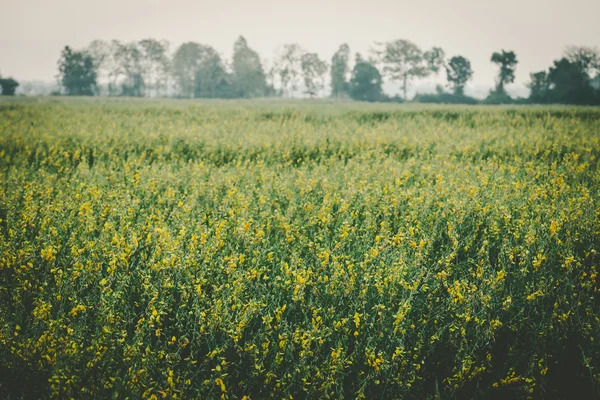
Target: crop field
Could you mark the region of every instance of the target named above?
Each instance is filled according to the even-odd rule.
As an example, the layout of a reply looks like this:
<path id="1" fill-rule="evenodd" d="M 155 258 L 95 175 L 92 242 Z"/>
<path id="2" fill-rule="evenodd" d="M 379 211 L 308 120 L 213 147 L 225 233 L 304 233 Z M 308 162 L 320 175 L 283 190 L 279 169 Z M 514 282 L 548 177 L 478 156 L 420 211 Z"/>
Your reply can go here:
<path id="1" fill-rule="evenodd" d="M 428 399 L 510 398 L 591 399 L 600 397 L 600 109 L 556 107 L 459 107 L 295 101 L 217 102 L 54 99 L 28 100 L 0 101 L 0 397 L 13 399 L 54 398 L 204 399 L 379 398 Z"/>

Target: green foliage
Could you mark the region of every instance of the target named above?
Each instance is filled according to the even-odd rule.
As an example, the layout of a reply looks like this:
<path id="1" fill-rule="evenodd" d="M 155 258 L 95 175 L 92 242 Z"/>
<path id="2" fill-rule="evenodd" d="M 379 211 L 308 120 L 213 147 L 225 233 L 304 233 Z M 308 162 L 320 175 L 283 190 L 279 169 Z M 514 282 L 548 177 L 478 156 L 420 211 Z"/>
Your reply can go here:
<path id="1" fill-rule="evenodd" d="M 338 98 L 348 96 L 348 81 L 347 76 L 349 72 L 349 65 L 350 49 L 347 44 L 342 44 L 333 56 L 331 62 L 331 68 L 330 72 L 331 78 L 331 97 Z"/>
<path id="2" fill-rule="evenodd" d="M 94 39 L 83 52 L 64 51 L 59 66 L 61 83 L 67 93 L 72 94 L 149 97 L 246 98 L 277 96 L 294 97 L 304 85 L 304 92 L 312 98 L 324 92 L 327 64 L 314 53 L 309 52 L 294 42 L 277 47 L 272 66 L 265 73 L 259 54 L 249 47 L 245 38 L 241 35 L 235 42 L 231 61 L 225 60 L 212 47 L 191 42 L 179 46 L 171 59 L 168 41 L 149 38 L 124 44 L 116 40 L 109 42 Z M 505 86 L 514 82 L 517 58 L 514 52 L 504 50 L 492 54 L 491 61 L 500 66 L 495 88 L 481 104 L 560 103 L 586 105 L 600 105 L 600 52 L 596 47 L 570 46 L 565 49 L 563 58 L 555 61 L 549 70 L 531 74 L 528 86 L 532 92 L 528 99 L 513 99 L 505 92 Z M 368 62 L 379 68 L 387 79 L 400 85 L 403 97 L 372 94 L 378 101 L 405 102 L 410 82 L 437 74 L 443 67 L 455 97 L 442 92 L 437 95 L 419 95 L 418 102 L 473 104 L 474 100 L 464 96 L 464 87 L 473 75 L 470 61 L 461 56 L 452 57 L 445 66 L 443 49 L 436 47 L 424 51 L 411 41 L 401 39 L 383 43 L 376 43 L 372 52 L 375 57 Z M 343 98 L 349 96 L 350 84 L 348 80 L 350 47 L 343 43 L 332 57 L 330 71 L 332 98 Z M 71 54 L 70 67 L 66 68 L 65 55 Z"/>
<path id="3" fill-rule="evenodd" d="M 169 48 L 169 43 L 163 39 L 161 41 L 150 38 L 139 41 L 139 46 L 141 54 L 141 74 L 143 78 L 144 86 L 149 95 L 158 96 L 165 92 L 168 85 L 169 75 L 170 61 L 168 52 Z"/>
<path id="4" fill-rule="evenodd" d="M 305 52 L 297 43 L 292 43 L 290 44 L 285 44 L 277 48 L 273 68 L 273 73 L 279 81 L 280 95 L 283 96 L 293 97 L 298 87 L 302 69 L 301 64 L 302 56 Z"/>
<path id="5" fill-rule="evenodd" d="M 120 83 L 120 95 L 125 96 L 140 97 L 144 96 L 146 87 L 143 72 L 143 52 L 142 47 L 135 42 L 125 44 L 115 43 L 114 56 L 116 64 L 118 65 L 119 75 L 122 75 L 122 80 Z"/>
<path id="6" fill-rule="evenodd" d="M 530 74 L 530 81 L 528 84 L 530 91 L 530 95 L 529 100 L 534 103 L 543 103 L 547 102 L 548 98 L 548 92 L 549 88 L 548 75 L 544 70 L 539 72 Z"/>
<path id="7" fill-rule="evenodd" d="M 514 104 L 515 100 L 508 94 L 503 90 L 493 90 L 495 91 L 490 91 L 489 95 L 482 102 L 482 104 L 494 105 L 509 104 Z"/>
<path id="8" fill-rule="evenodd" d="M 67 95 L 86 96 L 92 96 L 96 94 L 97 85 L 96 82 L 96 73 L 92 57 L 84 52 L 74 51 L 68 46 L 63 49 L 59 63 L 59 81 L 64 88 Z"/>
<path id="9" fill-rule="evenodd" d="M 444 67 L 445 54 L 444 50 L 438 47 L 434 47 L 430 50 L 426 51 L 423 55 L 424 60 L 427 64 L 428 70 L 429 68 L 430 73 L 434 74 L 438 74 L 440 70 Z"/>
<path id="10" fill-rule="evenodd" d="M 571 63 L 576 64 L 580 71 L 588 76 L 592 76 L 595 74 L 600 74 L 600 50 L 596 48 L 581 46 L 568 46 L 565 52 L 565 56 Z"/>
<path id="11" fill-rule="evenodd" d="M 13 96 L 15 93 L 16 89 L 19 85 L 19 84 L 15 79 L 11 78 L 1 78 L 0 76 L 0 94 L 4 96 Z"/>
<path id="12" fill-rule="evenodd" d="M 516 66 L 518 62 L 516 55 L 513 51 L 508 52 L 502 49 L 501 53 L 494 52 L 491 58 L 491 61 L 496 64 L 500 67 L 499 75 L 497 80 L 496 91 L 498 95 L 498 99 L 505 90 L 504 88 L 506 84 L 513 83 L 515 78 L 515 72 Z"/>
<path id="13" fill-rule="evenodd" d="M 461 97 L 464 93 L 464 88 L 466 84 L 471 78 L 473 74 L 472 68 L 469 60 L 462 56 L 455 56 L 450 59 L 446 67 L 447 81 L 453 88 L 454 94 Z"/>
<path id="14" fill-rule="evenodd" d="M 468 104 L 472 105 L 480 103 L 477 99 L 463 94 L 457 94 L 447 93 L 441 92 L 443 93 L 431 94 L 417 94 L 413 100 L 414 101 L 420 103 L 448 104 Z"/>
<path id="15" fill-rule="evenodd" d="M 531 102 L 573 104 L 589 105 L 600 104 L 600 90 L 594 87 L 594 83 L 589 74 L 594 73 L 595 58 L 593 53 L 583 48 L 570 48 L 567 52 L 567 56 L 555 62 L 548 72 L 542 71 L 531 75 L 531 80 L 529 84 L 531 91 L 529 99 Z"/>
<path id="16" fill-rule="evenodd" d="M 266 77 L 258 53 L 253 50 L 249 47 L 245 38 L 240 36 L 234 44 L 233 60 L 232 64 L 233 76 L 233 82 L 240 97 L 250 98 L 255 97 L 262 97 L 266 95 L 267 89 Z"/>
<path id="17" fill-rule="evenodd" d="M 397 106 L 392 104 L 279 102 L 79 101 L 55 98 L 47 101 L 2 101 L 0 109 L 0 398 L 256 398 L 391 398 L 418 399 L 597 398 L 600 393 L 600 313 L 598 277 L 600 235 L 599 110 L 594 108 Z"/>
<path id="18" fill-rule="evenodd" d="M 201 78 L 205 74 L 209 76 L 214 73 L 210 68 L 218 66 L 220 58 L 217 53 L 212 47 L 203 45 L 193 42 L 187 42 L 178 47 L 173 56 L 172 66 L 173 74 L 181 96 L 190 98 L 202 93 L 203 85 L 209 87 L 208 83 L 202 82 L 196 83 L 199 73 Z"/>
<path id="19" fill-rule="evenodd" d="M 304 53 L 301 58 L 301 66 L 304 82 L 306 93 L 310 95 L 311 98 L 318 94 L 324 87 L 325 83 L 325 77 L 328 67 L 326 62 L 320 59 L 316 53 Z"/>
<path id="20" fill-rule="evenodd" d="M 349 93 L 352 99 L 362 101 L 374 102 L 383 100 L 384 96 L 382 90 L 382 79 L 381 75 L 376 67 L 369 63 L 364 61 L 358 61 L 354 67 L 349 84 Z"/>
<path id="21" fill-rule="evenodd" d="M 196 71 L 195 80 L 195 88 L 194 97 L 199 98 L 226 98 L 239 97 L 244 93 L 249 94 L 246 90 L 252 85 L 250 84 L 245 86 L 245 89 L 234 85 L 234 77 L 228 74 L 219 55 L 215 52 L 208 52 L 200 61 Z"/>
<path id="22" fill-rule="evenodd" d="M 550 68 L 548 75 L 548 81 L 551 89 L 548 95 L 552 102 L 559 102 L 567 104 L 600 104 L 600 96 L 596 97 L 588 75 L 582 65 L 576 62 L 572 62 L 565 58 L 554 62 L 554 66 Z"/>
<path id="23" fill-rule="evenodd" d="M 590 83 L 593 89 L 596 90 L 597 95 L 600 95 L 600 72 L 596 77 L 591 80 Z"/>
<path id="24" fill-rule="evenodd" d="M 374 50 L 383 66 L 383 72 L 388 76 L 391 81 L 401 83 L 404 99 L 407 99 L 407 87 L 410 81 L 417 78 L 423 78 L 439 71 L 443 64 L 444 56 L 443 49 L 435 47 L 425 53 L 414 43 L 408 40 L 400 39 L 384 43 L 381 49 Z"/>
<path id="25" fill-rule="evenodd" d="M 407 85 L 413 79 L 419 77 L 423 77 L 427 75 L 427 67 L 424 63 L 423 52 L 417 45 L 407 40 L 399 39 L 394 41 L 385 43 L 383 49 L 377 52 L 384 66 L 383 71 L 391 80 L 402 84 L 402 88 L 404 99 L 407 99 Z"/>
<path id="26" fill-rule="evenodd" d="M 121 88 L 121 96 L 138 97 L 144 96 L 145 89 L 145 85 L 143 77 L 139 72 L 133 72 L 128 75 L 127 81 L 122 83 Z"/>

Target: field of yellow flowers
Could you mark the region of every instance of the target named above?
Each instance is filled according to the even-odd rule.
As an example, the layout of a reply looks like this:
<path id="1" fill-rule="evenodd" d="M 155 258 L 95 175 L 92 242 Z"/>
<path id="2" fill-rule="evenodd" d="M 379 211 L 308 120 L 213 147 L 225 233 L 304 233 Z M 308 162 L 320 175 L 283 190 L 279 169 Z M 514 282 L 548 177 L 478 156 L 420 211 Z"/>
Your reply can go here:
<path id="1" fill-rule="evenodd" d="M 404 398 L 408 399 L 527 398 L 597 398 L 600 394 L 600 108 L 461 108 L 297 102 L 88 101 L 80 100 L 5 101 L 0 103 L 0 398 L 260 399 L 265 398 Z"/>

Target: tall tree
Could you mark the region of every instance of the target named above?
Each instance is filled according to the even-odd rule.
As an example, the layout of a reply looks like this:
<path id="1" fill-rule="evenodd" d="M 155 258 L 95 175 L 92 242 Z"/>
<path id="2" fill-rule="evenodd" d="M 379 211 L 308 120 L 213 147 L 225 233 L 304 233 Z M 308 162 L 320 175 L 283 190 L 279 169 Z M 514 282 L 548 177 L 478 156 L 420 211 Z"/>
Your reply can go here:
<path id="1" fill-rule="evenodd" d="M 92 57 L 84 52 L 74 51 L 67 45 L 61 53 L 61 56 L 58 63 L 59 67 L 59 81 L 64 88 L 67 95 L 92 96 L 96 94 L 97 85 L 96 78 L 96 73 Z"/>
<path id="2" fill-rule="evenodd" d="M 466 84 L 471 78 L 473 74 L 472 68 L 469 60 L 462 56 L 454 56 L 449 61 L 446 67 L 447 81 L 453 88 L 454 93 L 457 95 L 464 95 L 464 88 Z"/>
<path id="3" fill-rule="evenodd" d="M 383 66 L 383 71 L 391 81 L 400 83 L 402 87 L 403 97 L 407 99 L 407 87 L 412 79 L 426 77 L 433 73 L 437 73 L 443 65 L 444 53 L 442 49 L 435 47 L 424 53 L 416 44 L 407 40 L 400 39 L 385 43 L 382 49 L 376 49 L 375 52 Z"/>
<path id="4" fill-rule="evenodd" d="M 195 78 L 195 97 L 202 98 L 228 98 L 238 94 L 233 92 L 234 88 L 231 83 L 232 78 L 227 72 L 225 66 L 217 52 L 210 48 L 206 48 L 198 66 Z"/>
<path id="5" fill-rule="evenodd" d="M 529 100 L 534 103 L 545 103 L 548 99 L 548 94 L 549 88 L 548 73 L 545 71 L 541 71 L 539 72 L 530 74 L 530 82 L 526 85 L 530 88 L 530 93 Z"/>
<path id="6" fill-rule="evenodd" d="M 119 54 L 120 50 L 123 45 L 119 40 L 112 40 L 108 45 L 108 54 L 104 59 L 102 64 L 106 70 L 106 73 L 108 81 L 108 92 L 109 96 L 118 96 L 121 92 L 120 83 L 125 77 L 119 58 Z"/>
<path id="7" fill-rule="evenodd" d="M 516 55 L 513 51 L 508 51 L 502 50 L 500 53 L 494 52 L 491 58 L 491 62 L 497 64 L 500 68 L 496 86 L 496 93 L 506 93 L 504 88 L 506 84 L 513 83 L 515 78 L 515 72 L 516 66 L 518 62 Z"/>
<path id="8" fill-rule="evenodd" d="M 240 96 L 248 98 L 265 96 L 267 87 L 266 78 L 258 53 L 249 47 L 245 38 L 241 36 L 235 41 L 232 62 L 233 76 L 235 84 Z"/>
<path id="9" fill-rule="evenodd" d="M 143 57 L 142 50 L 137 42 L 131 42 L 117 47 L 114 55 L 121 71 L 124 76 L 124 80 L 121 84 L 121 94 L 127 96 L 140 97 L 145 95 L 145 87 L 143 61 Z"/>
<path id="10" fill-rule="evenodd" d="M 382 77 L 378 69 L 372 64 L 366 61 L 357 53 L 356 58 L 356 62 L 352 72 L 349 84 L 349 93 L 352 99 L 360 101 L 367 101 L 371 102 L 383 100 L 382 83 Z"/>
<path id="11" fill-rule="evenodd" d="M 442 68 L 444 67 L 445 53 L 443 49 L 439 47 L 433 47 L 433 48 L 425 52 L 423 56 L 425 63 L 426 61 L 427 67 L 429 72 L 437 75 Z"/>
<path id="12" fill-rule="evenodd" d="M 173 57 L 172 64 L 172 72 L 176 83 L 178 87 L 180 96 L 189 98 L 194 97 L 196 90 L 196 76 L 201 63 L 205 60 L 206 56 L 211 57 L 211 55 L 216 53 L 212 48 L 193 42 L 188 42 L 181 45 L 176 51 Z"/>
<path id="13" fill-rule="evenodd" d="M 294 92 L 298 89 L 299 79 L 301 72 L 301 57 L 304 52 L 298 44 L 286 44 L 277 48 L 274 63 L 274 73 L 279 80 L 280 90 L 282 95 L 286 94 L 290 97 L 293 97 Z"/>
<path id="14" fill-rule="evenodd" d="M 553 66 L 549 70 L 548 74 L 549 94 L 550 101 L 555 102 L 569 104 L 597 104 L 600 100 L 595 94 L 588 75 L 579 63 L 570 61 L 566 58 L 562 58 L 561 60 L 555 61 Z"/>
<path id="15" fill-rule="evenodd" d="M 318 94 L 324 87 L 325 83 L 325 77 L 328 67 L 326 62 L 320 59 L 316 53 L 304 53 L 301 58 L 301 66 L 306 92 L 311 98 Z"/>
<path id="16" fill-rule="evenodd" d="M 158 96 L 162 89 L 166 88 L 168 79 L 169 65 L 168 49 L 170 44 L 166 41 L 160 41 L 155 39 L 149 38 L 140 41 L 138 45 L 140 51 L 141 69 L 141 73 L 147 90 L 147 94 L 151 96 Z"/>
<path id="17" fill-rule="evenodd" d="M 565 51 L 563 58 L 555 61 L 547 72 L 543 71 L 530 75 L 531 80 L 528 85 L 531 91 L 529 100 L 533 102 L 542 103 L 587 104 L 600 104 L 600 93 L 596 87 L 592 76 L 600 70 L 600 53 L 597 49 L 588 47 L 569 46 Z"/>
<path id="18" fill-rule="evenodd" d="M 95 71 L 97 75 L 97 89 L 99 95 L 105 95 L 109 94 L 110 74 L 109 63 L 111 55 L 111 49 L 109 43 L 102 40 L 93 40 L 84 51 L 92 57 Z"/>
<path id="19" fill-rule="evenodd" d="M 591 77 L 595 74 L 600 74 L 600 51 L 598 48 L 581 46 L 568 46 L 565 52 L 565 56 L 570 62 L 575 64 L 586 74 Z"/>
<path id="20" fill-rule="evenodd" d="M 346 44 L 342 44 L 333 56 L 331 62 L 331 97 L 342 97 L 348 93 L 348 84 L 347 77 L 349 70 L 349 65 L 348 65 L 350 54 L 350 47 Z"/>
<path id="21" fill-rule="evenodd" d="M 264 66 L 266 87 L 265 94 L 267 96 L 277 96 L 277 90 L 275 89 L 276 81 L 276 72 L 275 68 L 271 64 L 271 60 L 264 58 L 262 61 L 262 65 Z"/>

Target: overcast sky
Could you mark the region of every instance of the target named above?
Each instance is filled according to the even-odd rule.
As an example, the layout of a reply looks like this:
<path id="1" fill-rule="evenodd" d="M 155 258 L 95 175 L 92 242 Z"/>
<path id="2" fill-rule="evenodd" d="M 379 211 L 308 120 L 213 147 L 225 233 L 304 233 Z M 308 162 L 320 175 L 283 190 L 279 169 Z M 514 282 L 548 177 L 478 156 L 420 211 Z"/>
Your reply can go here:
<path id="1" fill-rule="evenodd" d="M 271 58 L 277 44 L 295 42 L 329 60 L 339 45 L 346 41 L 353 51 L 366 52 L 374 41 L 384 41 L 400 38 L 412 40 L 425 49 L 434 46 L 441 46 L 449 56 L 462 55 L 471 60 L 474 71 L 473 85 L 493 86 L 496 69 L 489 61 L 491 53 L 501 49 L 514 50 L 519 60 L 516 83 L 521 85 L 528 80 L 529 73 L 547 68 L 570 44 L 600 46 L 600 0 L 509 0 L 499 1 L 477 0 L 365 0 L 332 1 L 320 0 L 101 0 L 1 0 L 2 20 L 0 27 L 0 74 L 22 80 L 54 81 L 57 73 L 56 64 L 62 47 L 68 45 L 80 49 L 94 39 L 130 41 L 151 37 L 170 40 L 173 48 L 186 41 L 195 41 L 213 46 L 226 57 L 230 57 L 234 40 L 242 33 L 263 58 Z"/>

